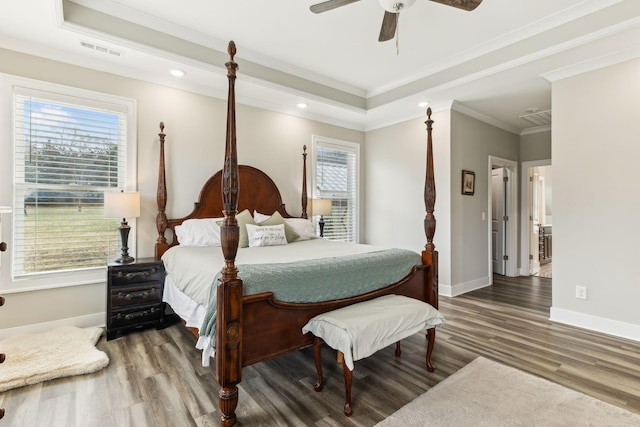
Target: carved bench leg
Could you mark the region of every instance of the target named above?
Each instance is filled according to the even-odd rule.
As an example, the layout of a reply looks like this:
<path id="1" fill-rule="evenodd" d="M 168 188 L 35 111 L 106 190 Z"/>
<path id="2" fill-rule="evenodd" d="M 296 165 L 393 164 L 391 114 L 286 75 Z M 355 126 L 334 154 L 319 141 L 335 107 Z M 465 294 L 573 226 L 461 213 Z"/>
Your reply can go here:
<path id="1" fill-rule="evenodd" d="M 347 417 L 352 415 L 351 400 L 352 376 L 352 371 L 348 367 L 343 358 L 343 366 L 345 385 L 345 398 L 344 413 Z"/>
<path id="2" fill-rule="evenodd" d="M 323 380 L 322 366 L 321 359 L 321 350 L 323 341 L 320 337 L 315 337 L 314 342 L 314 359 L 316 367 L 318 378 L 318 382 L 314 386 L 314 390 L 319 393 L 323 388 L 324 385 Z"/>
<path id="3" fill-rule="evenodd" d="M 429 372 L 433 372 L 435 368 L 434 367 L 431 362 L 431 355 L 434 347 L 435 339 L 435 328 L 431 328 L 427 330 L 427 337 L 428 343 L 426 357 L 426 361 L 427 369 Z"/>

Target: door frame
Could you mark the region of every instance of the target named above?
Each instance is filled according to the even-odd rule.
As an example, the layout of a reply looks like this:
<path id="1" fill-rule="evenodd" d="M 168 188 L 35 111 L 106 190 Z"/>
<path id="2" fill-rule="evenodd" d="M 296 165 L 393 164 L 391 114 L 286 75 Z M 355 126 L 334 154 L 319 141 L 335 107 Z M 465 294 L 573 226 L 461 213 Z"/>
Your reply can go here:
<path id="1" fill-rule="evenodd" d="M 521 240 L 520 255 L 521 262 L 520 265 L 520 275 L 525 276 L 530 276 L 529 267 L 530 243 L 531 234 L 528 226 L 529 222 L 530 197 L 528 184 L 529 178 L 529 169 L 533 167 L 544 166 L 552 166 L 552 159 L 545 159 L 540 160 L 522 162 L 523 177 L 521 181 L 521 192 L 522 196 L 521 201 L 521 217 L 520 221 L 521 225 L 520 229 L 521 233 L 520 242 Z"/>
<path id="2" fill-rule="evenodd" d="M 512 178 L 507 184 L 506 193 L 507 201 L 505 214 L 510 218 L 505 229 L 506 235 L 507 249 L 512 248 L 512 252 L 506 262 L 505 269 L 505 276 L 514 277 L 518 276 L 517 264 L 518 254 L 518 238 L 517 227 L 518 223 L 517 218 L 517 213 L 518 187 L 516 183 L 518 182 L 518 162 L 490 155 L 488 158 L 488 175 L 487 173 L 488 195 L 487 205 L 489 214 L 488 219 L 492 218 L 492 188 L 491 184 L 492 176 L 492 171 L 494 167 L 502 167 L 509 169 Z M 489 279 L 491 284 L 493 283 L 492 236 L 492 230 L 490 219 L 487 223 L 488 255 L 487 258 Z"/>

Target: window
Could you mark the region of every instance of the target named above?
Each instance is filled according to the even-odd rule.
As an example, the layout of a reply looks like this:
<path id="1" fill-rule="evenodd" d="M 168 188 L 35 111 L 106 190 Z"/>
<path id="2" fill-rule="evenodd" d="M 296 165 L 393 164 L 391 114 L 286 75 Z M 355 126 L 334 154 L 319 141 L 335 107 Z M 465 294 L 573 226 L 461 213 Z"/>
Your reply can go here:
<path id="1" fill-rule="evenodd" d="M 131 132 L 135 105 L 132 101 L 68 88 L 54 87 L 55 92 L 14 86 L 14 132 L 13 136 L 14 166 L 12 279 L 22 279 L 63 272 L 71 274 L 104 267 L 107 260 L 116 258 L 119 246 L 118 220 L 105 219 L 103 213 L 104 192 L 131 187 L 135 173 L 135 149 Z"/>
<path id="2" fill-rule="evenodd" d="M 314 198 L 331 199 L 331 214 L 323 217 L 325 222 L 324 231 L 324 237 L 333 240 L 340 240 L 350 242 L 358 242 L 358 198 L 359 186 L 358 182 L 359 172 L 359 144 L 318 137 L 314 137 L 313 143 L 315 164 L 314 181 Z M 320 217 L 314 216 L 315 222 Z"/>

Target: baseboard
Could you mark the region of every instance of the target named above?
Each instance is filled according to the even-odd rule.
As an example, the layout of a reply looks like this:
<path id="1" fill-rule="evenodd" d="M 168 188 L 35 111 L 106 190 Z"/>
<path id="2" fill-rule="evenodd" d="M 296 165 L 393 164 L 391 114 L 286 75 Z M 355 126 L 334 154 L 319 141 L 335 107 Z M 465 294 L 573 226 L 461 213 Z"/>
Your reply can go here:
<path id="1" fill-rule="evenodd" d="M 453 297 L 461 295 L 468 292 L 486 287 L 491 285 L 491 282 L 487 276 L 483 278 L 477 279 L 470 281 L 453 285 L 439 285 L 439 294 L 444 296 Z"/>
<path id="2" fill-rule="evenodd" d="M 550 320 L 556 322 L 578 327 L 593 331 L 607 334 L 636 341 L 640 341 L 640 325 L 632 324 L 609 319 L 585 314 L 557 308 L 551 307 L 550 312 Z"/>
<path id="3" fill-rule="evenodd" d="M 62 319 L 46 322 L 21 326 L 12 328 L 0 329 L 0 340 L 19 335 L 39 333 L 43 332 L 63 326 L 74 326 L 83 328 L 90 327 L 105 327 L 106 312 L 102 312 L 83 316 Z"/>

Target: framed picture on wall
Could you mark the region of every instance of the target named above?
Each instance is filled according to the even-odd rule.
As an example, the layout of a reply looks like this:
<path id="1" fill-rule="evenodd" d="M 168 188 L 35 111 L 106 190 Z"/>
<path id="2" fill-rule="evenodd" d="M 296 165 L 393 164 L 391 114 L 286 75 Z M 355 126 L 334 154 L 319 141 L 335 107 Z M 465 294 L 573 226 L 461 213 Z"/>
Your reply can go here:
<path id="1" fill-rule="evenodd" d="M 462 170 L 462 195 L 474 195 L 475 185 L 475 173 L 472 171 Z"/>

